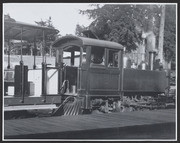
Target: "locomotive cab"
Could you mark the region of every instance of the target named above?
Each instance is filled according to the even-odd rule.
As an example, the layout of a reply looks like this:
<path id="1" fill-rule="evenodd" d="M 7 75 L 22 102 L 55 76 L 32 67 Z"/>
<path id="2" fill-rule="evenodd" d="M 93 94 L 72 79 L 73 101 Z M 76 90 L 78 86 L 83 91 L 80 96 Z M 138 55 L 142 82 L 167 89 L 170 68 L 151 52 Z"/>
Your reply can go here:
<path id="1" fill-rule="evenodd" d="M 90 100 L 94 98 L 115 97 L 120 97 L 122 89 L 122 79 L 123 47 L 118 43 L 101 40 L 82 37 L 69 36 L 65 36 L 57 40 L 53 43 L 53 47 L 56 48 L 56 64 L 59 68 L 59 78 L 58 76 L 59 86 L 58 84 L 59 93 L 66 95 L 77 95 L 83 97 L 85 101 L 84 107 L 89 109 L 91 105 Z M 63 89 L 62 87 L 66 87 Z"/>

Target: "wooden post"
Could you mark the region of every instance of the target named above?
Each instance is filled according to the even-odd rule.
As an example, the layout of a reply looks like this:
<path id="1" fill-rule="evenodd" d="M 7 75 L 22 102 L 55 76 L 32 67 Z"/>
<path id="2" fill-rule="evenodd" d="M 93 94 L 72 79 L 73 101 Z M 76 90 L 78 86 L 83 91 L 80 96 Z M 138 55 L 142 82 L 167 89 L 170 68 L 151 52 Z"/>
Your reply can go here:
<path id="1" fill-rule="evenodd" d="M 165 17 L 165 5 L 162 5 L 161 8 L 161 14 L 160 27 L 159 34 L 159 38 L 158 51 L 159 49 L 158 57 L 160 60 L 160 61 L 163 65 L 164 68 L 164 64 L 163 49 L 164 35 L 164 31 Z"/>

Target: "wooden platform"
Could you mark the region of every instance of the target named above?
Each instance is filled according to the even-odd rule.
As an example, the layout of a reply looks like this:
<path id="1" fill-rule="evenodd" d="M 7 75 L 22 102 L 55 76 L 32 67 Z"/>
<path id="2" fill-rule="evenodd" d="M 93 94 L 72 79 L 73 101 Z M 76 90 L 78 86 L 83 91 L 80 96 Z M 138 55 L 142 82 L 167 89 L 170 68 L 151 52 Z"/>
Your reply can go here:
<path id="1" fill-rule="evenodd" d="M 98 114 L 85 115 L 71 116 L 47 117 L 22 119 L 14 120 L 4 120 L 4 138 L 7 139 L 144 139 L 142 138 L 149 139 L 175 139 L 175 109 L 165 109 L 163 110 L 144 111 L 126 112 L 120 113 Z"/>

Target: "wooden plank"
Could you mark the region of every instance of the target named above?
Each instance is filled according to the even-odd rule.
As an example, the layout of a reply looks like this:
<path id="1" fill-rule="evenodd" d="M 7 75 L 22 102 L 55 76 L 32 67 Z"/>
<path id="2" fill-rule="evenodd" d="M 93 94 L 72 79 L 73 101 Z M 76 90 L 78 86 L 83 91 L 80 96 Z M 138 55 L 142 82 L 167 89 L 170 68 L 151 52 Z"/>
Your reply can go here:
<path id="1" fill-rule="evenodd" d="M 35 134 L 39 134 L 60 133 L 64 133 L 70 131 L 82 131 L 98 129 L 116 128 L 141 125 L 151 125 L 156 124 L 169 123 L 170 122 L 175 123 L 175 111 L 173 110 L 161 110 L 159 111 L 155 111 L 127 112 L 121 113 L 99 114 L 88 115 L 70 116 L 48 117 L 36 118 L 32 118 L 13 120 L 5 120 L 4 125 L 4 131 L 5 137 L 13 136 L 17 136 L 22 135 L 20 136 Z"/>
<path id="2" fill-rule="evenodd" d="M 4 111 L 6 112 L 7 111 L 16 111 L 29 110 L 33 110 L 38 109 L 36 110 L 41 109 L 56 109 L 57 108 L 55 104 L 47 104 L 45 105 L 28 105 L 14 106 L 10 106 L 4 107 Z"/>
<path id="3" fill-rule="evenodd" d="M 90 122 L 90 124 L 93 120 L 93 122 L 97 120 L 97 124 L 98 122 L 101 123 L 102 122 L 104 124 L 103 122 L 108 122 L 112 121 L 112 120 L 107 117 L 105 117 L 107 118 L 102 120 L 101 118 L 99 119 L 100 118 L 95 119 L 94 117 L 94 119 L 90 119 L 85 122 Z M 127 118 L 127 116 L 126 116 L 125 120 L 129 122 L 126 123 L 131 123 L 135 120 L 137 122 L 134 122 L 135 123 L 139 122 L 139 121 L 143 124 L 145 122 L 141 122 L 141 121 L 136 118 L 136 119 L 132 116 L 130 116 L 134 119 L 133 120 L 131 118 Z M 60 122 L 61 120 L 62 122 L 59 123 L 63 124 L 61 123 L 63 122 L 64 125 L 65 123 L 69 124 L 69 121 L 73 120 L 70 118 L 73 117 L 74 119 L 74 116 L 69 116 L 69 118 L 67 118 L 67 119 L 63 121 L 62 118 L 61 118 Z M 52 124 L 55 125 L 57 124 L 57 119 L 56 122 L 53 122 L 53 121 L 49 122 L 49 121 L 49 117 L 48 120 L 46 118 L 46 120 L 43 120 L 43 119 L 39 122 L 44 122 L 45 121 L 47 120 L 47 121 L 47 123 L 52 123 L 50 122 L 54 123 Z M 114 119 L 113 122 L 114 122 L 116 119 L 118 123 L 119 119 L 114 117 L 113 115 L 112 119 Z M 29 119 L 28 124 L 30 123 L 33 124 L 35 123 L 32 123 Z M 83 119 L 82 117 L 80 124 L 82 123 L 82 119 Z M 153 119 L 152 123 L 155 122 Z M 127 122 L 123 122 L 123 124 L 125 123 Z M 121 119 L 120 121 L 122 121 Z M 148 121 L 150 121 L 149 119 Z M 122 120 L 122 117 L 121 118 Z M 78 124 L 78 121 L 77 122 Z"/>
<path id="4" fill-rule="evenodd" d="M 90 122 L 91 124 L 92 120 L 94 122 L 95 121 L 100 123 L 112 121 L 112 120 L 107 117 L 105 117 L 107 118 L 102 120 L 101 118 L 97 118 L 96 120 L 96 118 L 87 120 L 86 122 Z M 132 115 L 131 118 L 127 118 L 127 115 L 126 117 L 126 122 L 127 120 L 129 124 L 129 122 L 132 123 L 135 119 L 135 122 L 133 123 L 136 123 L 140 121 L 138 119 L 133 117 Z M 70 118 L 73 117 L 74 118 L 74 116 L 68 116 L 70 117 L 65 120 L 62 120 L 62 118 L 58 121 L 60 121 L 59 124 L 63 122 L 63 124 L 67 123 L 68 125 L 69 123 L 72 119 Z M 51 122 L 49 122 L 49 117 L 48 120 L 47 119 L 43 120 L 43 119 L 39 122 L 43 122 L 46 121 L 48 123 L 51 123 L 52 121 L 53 125 L 55 125 L 57 124 L 57 119 L 56 122 L 54 122 L 54 118 Z M 113 120 L 114 118 L 113 122 L 117 120 L 118 123 L 118 121 L 123 121 L 121 120 L 122 118 L 121 116 L 121 119 L 119 120 L 118 118 L 112 117 Z M 83 123 L 82 120 L 84 118 L 81 118 L 80 124 Z M 150 122 L 155 122 L 155 120 L 154 120 Z M 30 120 L 29 122 L 32 124 L 32 123 Z M 134 120 L 131 119 L 132 117 L 133 119 Z M 76 119 L 73 120 L 77 121 L 76 120 Z M 79 123 L 78 120 L 77 123 Z M 123 124 L 125 123 L 124 121 Z M 149 119 L 148 121 L 150 121 Z"/>

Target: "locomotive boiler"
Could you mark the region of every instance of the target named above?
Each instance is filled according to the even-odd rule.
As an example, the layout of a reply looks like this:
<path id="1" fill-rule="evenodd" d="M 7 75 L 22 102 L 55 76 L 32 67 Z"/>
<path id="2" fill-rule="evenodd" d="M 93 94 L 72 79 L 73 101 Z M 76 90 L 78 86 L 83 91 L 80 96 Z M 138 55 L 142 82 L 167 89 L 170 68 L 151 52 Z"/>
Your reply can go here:
<path id="1" fill-rule="evenodd" d="M 62 96 L 63 103 L 61 104 L 59 108 L 54 111 L 54 115 L 62 114 L 61 109 L 66 114 L 77 114 L 95 111 L 102 112 L 121 111 L 126 109 L 133 110 L 137 108 L 148 107 L 152 107 L 151 103 L 160 104 L 158 101 L 160 95 L 165 95 L 165 93 L 169 87 L 169 78 L 168 73 L 162 70 L 158 71 L 152 70 L 152 67 L 146 70 L 138 69 L 133 69 L 123 68 L 123 56 L 124 52 L 123 50 L 123 46 L 117 43 L 113 42 L 96 39 L 82 37 L 70 36 L 65 36 L 55 41 L 52 46 L 56 49 L 56 66 L 58 70 L 58 94 Z"/>

